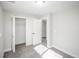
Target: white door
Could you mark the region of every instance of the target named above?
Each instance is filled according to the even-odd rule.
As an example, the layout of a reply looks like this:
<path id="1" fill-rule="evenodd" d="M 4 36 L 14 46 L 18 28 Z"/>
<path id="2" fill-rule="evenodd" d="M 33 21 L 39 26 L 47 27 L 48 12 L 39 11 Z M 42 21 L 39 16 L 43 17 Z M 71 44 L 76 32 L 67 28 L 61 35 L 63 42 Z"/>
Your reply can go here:
<path id="1" fill-rule="evenodd" d="M 32 19 L 31 21 L 28 17 L 26 21 L 26 46 L 31 45 L 32 45 L 32 29 L 33 31 L 32 26 Z"/>
<path id="2" fill-rule="evenodd" d="M 41 32 L 42 29 L 41 26 L 42 28 L 41 24 L 42 26 L 41 20 L 34 20 L 33 23 L 33 34 L 32 32 L 33 40 L 33 45 L 35 45 L 41 43 L 42 36 L 41 34 L 42 30 Z"/>

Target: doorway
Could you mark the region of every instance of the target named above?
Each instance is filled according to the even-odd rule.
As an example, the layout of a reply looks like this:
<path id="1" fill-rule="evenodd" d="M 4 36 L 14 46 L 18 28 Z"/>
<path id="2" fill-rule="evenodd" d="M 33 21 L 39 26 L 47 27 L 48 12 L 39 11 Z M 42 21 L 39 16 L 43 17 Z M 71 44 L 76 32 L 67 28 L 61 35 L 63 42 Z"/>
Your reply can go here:
<path id="1" fill-rule="evenodd" d="M 24 17 L 17 17 L 13 16 L 12 23 L 12 51 L 15 52 L 16 45 L 25 44 L 26 44 L 26 18 Z"/>
<path id="2" fill-rule="evenodd" d="M 22 17 L 15 17 L 14 15 L 13 19 L 12 23 L 13 21 L 12 30 L 12 51 L 15 52 L 15 47 L 16 45 L 25 43 L 25 46 L 33 45 L 37 45 L 37 44 L 41 43 L 41 35 L 42 37 L 41 32 L 42 32 L 41 29 L 41 20 L 36 19 L 32 20 L 34 19 L 30 19 L 27 17 L 28 18 L 24 17 L 26 18 Z"/>
<path id="3" fill-rule="evenodd" d="M 47 46 L 47 34 L 46 36 L 47 33 L 47 29 L 46 31 L 47 27 L 47 23 L 46 20 L 42 20 L 42 44 L 46 46 Z"/>
<path id="4" fill-rule="evenodd" d="M 25 44 L 26 42 L 26 26 L 25 19 L 23 18 L 15 18 L 15 45 Z"/>

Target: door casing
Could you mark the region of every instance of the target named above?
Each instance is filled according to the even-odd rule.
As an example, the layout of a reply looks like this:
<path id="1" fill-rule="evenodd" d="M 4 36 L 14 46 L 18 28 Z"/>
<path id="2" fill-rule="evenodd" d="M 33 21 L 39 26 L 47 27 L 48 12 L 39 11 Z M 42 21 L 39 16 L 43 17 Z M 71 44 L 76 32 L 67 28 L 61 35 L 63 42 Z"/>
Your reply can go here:
<path id="1" fill-rule="evenodd" d="M 14 53 L 15 51 L 15 19 L 18 18 L 24 18 L 26 21 L 27 18 L 26 17 L 14 16 L 12 18 L 12 40 L 11 44 L 12 42 L 11 47 L 13 48 L 11 48 Z M 25 44 L 26 44 L 26 43 L 25 42 Z"/>

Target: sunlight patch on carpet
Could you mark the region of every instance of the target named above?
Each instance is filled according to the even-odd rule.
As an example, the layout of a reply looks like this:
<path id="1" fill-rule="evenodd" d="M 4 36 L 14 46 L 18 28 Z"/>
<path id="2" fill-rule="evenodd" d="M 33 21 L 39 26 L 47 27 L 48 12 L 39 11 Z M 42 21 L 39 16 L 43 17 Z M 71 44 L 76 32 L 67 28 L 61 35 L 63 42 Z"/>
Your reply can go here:
<path id="1" fill-rule="evenodd" d="M 40 54 L 40 55 L 44 53 L 48 48 L 41 44 L 39 45 L 34 48 L 36 52 Z"/>
<path id="2" fill-rule="evenodd" d="M 46 51 L 42 56 L 44 58 L 62 58 L 64 57 L 60 55 L 50 49 Z"/>

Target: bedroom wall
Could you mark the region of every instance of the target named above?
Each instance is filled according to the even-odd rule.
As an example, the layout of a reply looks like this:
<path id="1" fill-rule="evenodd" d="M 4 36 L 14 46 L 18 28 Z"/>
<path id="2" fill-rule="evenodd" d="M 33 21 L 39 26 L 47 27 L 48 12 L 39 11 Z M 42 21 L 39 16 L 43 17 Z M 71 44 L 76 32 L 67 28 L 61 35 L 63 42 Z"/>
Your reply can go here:
<path id="1" fill-rule="evenodd" d="M 52 20 L 53 24 L 52 26 L 53 30 L 53 36 L 52 34 L 53 40 L 52 38 L 53 45 L 52 43 L 53 47 L 55 47 L 60 50 L 67 53 L 67 54 L 71 54 L 70 55 L 75 57 L 79 57 L 79 9 L 78 8 L 75 8 L 66 10 L 56 13 L 54 13 L 52 17 L 53 17 L 53 22 Z"/>
<path id="2" fill-rule="evenodd" d="M 5 17 L 4 21 L 5 19 L 5 25 L 4 23 L 5 27 L 5 32 L 4 30 L 5 34 L 5 38 L 4 36 L 5 41 L 5 45 L 4 49 L 5 53 L 6 51 L 10 51 L 11 49 L 12 36 L 12 16 L 19 16 L 23 17 L 21 16 L 26 17 L 26 16 L 30 19 L 29 20 L 33 19 L 37 19 L 37 18 L 29 16 L 28 16 L 24 14 L 17 14 L 16 12 L 16 14 L 5 11 L 3 12 L 5 12 L 4 17 L 5 15 L 4 19 Z M 32 44 L 32 41 L 30 40 L 27 42 L 31 42 L 27 45 Z"/>
<path id="3" fill-rule="evenodd" d="M 3 33 L 4 29 L 3 28 L 3 11 L 0 5 L 0 58 L 4 56 L 3 55 L 4 51 L 3 52 L 4 48 L 4 41 L 3 43 L 4 39 L 3 36 L 4 38 Z"/>
<path id="4" fill-rule="evenodd" d="M 5 42 L 4 47 L 4 52 L 11 50 L 11 42 L 12 38 L 11 40 L 12 36 L 12 19 L 11 21 L 12 14 L 4 11 L 4 17 L 5 15 L 4 19 L 5 23 L 4 21 L 4 29 L 5 27 L 4 31 L 5 35 L 4 36 L 4 41 L 5 39 L 4 44 Z"/>
<path id="5" fill-rule="evenodd" d="M 47 28 L 46 26 L 47 30 L 47 47 L 50 48 L 52 47 L 52 29 L 51 25 L 53 25 L 52 20 L 53 22 L 52 18 L 53 14 L 51 13 L 49 13 L 46 18 L 47 22 Z"/>

